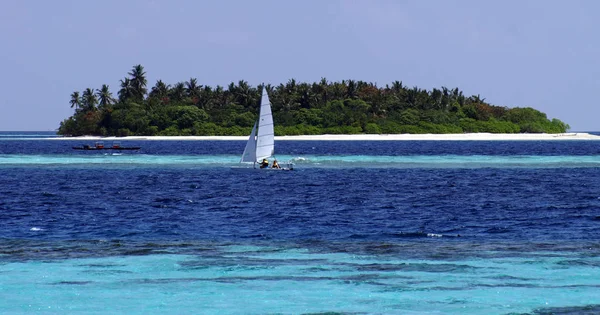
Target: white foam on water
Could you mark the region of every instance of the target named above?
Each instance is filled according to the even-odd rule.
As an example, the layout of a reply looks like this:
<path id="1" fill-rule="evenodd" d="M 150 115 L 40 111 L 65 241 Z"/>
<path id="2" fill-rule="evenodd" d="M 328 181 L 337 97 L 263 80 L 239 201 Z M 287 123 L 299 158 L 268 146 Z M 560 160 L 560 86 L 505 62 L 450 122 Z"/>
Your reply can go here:
<path id="1" fill-rule="evenodd" d="M 444 235 L 440 234 L 432 233 L 427 233 L 427 236 L 430 237 L 441 237 Z"/>

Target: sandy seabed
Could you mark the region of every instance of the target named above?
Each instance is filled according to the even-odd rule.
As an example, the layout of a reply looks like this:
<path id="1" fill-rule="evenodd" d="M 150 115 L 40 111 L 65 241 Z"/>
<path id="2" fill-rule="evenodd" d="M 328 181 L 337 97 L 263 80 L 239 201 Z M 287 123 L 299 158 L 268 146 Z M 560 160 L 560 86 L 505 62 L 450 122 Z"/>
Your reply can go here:
<path id="1" fill-rule="evenodd" d="M 398 141 L 407 140 L 456 141 L 491 141 L 496 140 L 500 141 L 515 140 L 535 141 L 542 140 L 600 140 L 600 136 L 584 133 L 539 134 L 502 134 L 480 133 L 466 133 L 462 134 L 368 134 L 346 135 L 312 135 L 290 136 L 276 136 L 274 140 L 279 141 L 308 140 L 327 141 L 329 140 L 342 141 L 348 140 L 363 141 L 394 140 Z M 194 140 L 198 141 L 207 140 L 247 140 L 249 136 L 140 136 L 118 137 L 105 137 L 83 136 L 81 137 L 65 137 L 53 138 L 60 140 L 133 140 Z"/>

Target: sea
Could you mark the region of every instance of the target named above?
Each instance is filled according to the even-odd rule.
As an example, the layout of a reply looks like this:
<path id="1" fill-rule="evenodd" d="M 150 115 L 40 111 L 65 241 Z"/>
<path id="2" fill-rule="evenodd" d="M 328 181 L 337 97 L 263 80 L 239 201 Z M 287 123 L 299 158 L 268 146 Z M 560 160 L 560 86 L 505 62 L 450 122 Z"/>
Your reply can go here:
<path id="1" fill-rule="evenodd" d="M 238 163 L 246 142 L 242 141 L 197 141 L 121 140 L 121 146 L 141 146 L 140 151 L 75 151 L 72 146 L 94 145 L 94 140 L 74 140 L 60 137 L 51 132 L 0 132 L 0 314 L 502 314 L 533 315 L 600 314 L 600 141 L 586 140 L 534 141 L 276 141 L 276 159 L 293 163 L 294 171 L 262 170 Z"/>

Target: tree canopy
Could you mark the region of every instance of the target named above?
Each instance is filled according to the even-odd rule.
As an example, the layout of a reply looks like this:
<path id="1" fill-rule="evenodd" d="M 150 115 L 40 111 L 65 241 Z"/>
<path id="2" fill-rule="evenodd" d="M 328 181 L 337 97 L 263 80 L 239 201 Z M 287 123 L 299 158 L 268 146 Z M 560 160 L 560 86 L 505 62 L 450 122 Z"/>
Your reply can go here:
<path id="1" fill-rule="evenodd" d="M 274 118 L 276 135 L 335 134 L 459 133 L 470 132 L 513 133 L 564 133 L 571 127 L 558 119 L 549 120 L 546 114 L 532 108 L 511 108 L 489 104 L 478 95 L 466 96 L 457 88 L 451 89 L 444 87 L 427 90 L 416 87 L 405 87 L 401 81 L 395 81 L 382 87 L 370 82 L 347 80 L 332 83 L 323 77 L 319 82 L 307 83 L 290 79 L 286 84 L 264 85 L 270 96 Z M 71 93 L 69 103 L 75 114 L 61 122 L 57 133 L 70 136 L 87 135 L 116 136 L 141 135 L 248 135 L 257 117 L 262 85 L 254 87 L 242 80 L 226 87 L 202 85 L 194 78 L 171 85 L 159 79 L 148 93 L 146 74 L 143 65 L 135 65 L 125 78 L 120 81 L 120 88 L 115 99 L 106 83 L 99 89 L 89 88 Z"/>

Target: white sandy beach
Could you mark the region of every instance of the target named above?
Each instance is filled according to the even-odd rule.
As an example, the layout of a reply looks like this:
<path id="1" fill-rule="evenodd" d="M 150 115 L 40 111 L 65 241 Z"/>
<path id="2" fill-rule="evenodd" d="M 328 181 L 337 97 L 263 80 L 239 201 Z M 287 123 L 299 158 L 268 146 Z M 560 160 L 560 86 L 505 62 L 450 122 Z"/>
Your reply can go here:
<path id="1" fill-rule="evenodd" d="M 513 140 L 517 141 L 546 140 L 556 141 L 569 140 L 600 140 L 600 136 L 593 135 L 588 133 L 535 134 L 502 134 L 480 133 L 467 133 L 463 134 L 387 134 L 379 135 L 369 134 L 347 135 L 313 135 L 291 136 L 276 136 L 275 141 L 314 140 L 322 141 L 341 140 L 360 140 L 364 141 L 393 140 L 400 141 L 421 140 L 444 141 L 467 141 L 471 140 L 476 141 L 502 141 Z M 197 141 L 208 140 L 234 140 L 243 141 L 248 139 L 248 136 L 140 136 L 118 137 L 105 137 L 83 136 L 81 137 L 67 137 L 53 138 L 60 140 L 106 140 L 110 141 L 117 140 L 193 140 Z"/>

